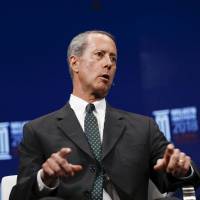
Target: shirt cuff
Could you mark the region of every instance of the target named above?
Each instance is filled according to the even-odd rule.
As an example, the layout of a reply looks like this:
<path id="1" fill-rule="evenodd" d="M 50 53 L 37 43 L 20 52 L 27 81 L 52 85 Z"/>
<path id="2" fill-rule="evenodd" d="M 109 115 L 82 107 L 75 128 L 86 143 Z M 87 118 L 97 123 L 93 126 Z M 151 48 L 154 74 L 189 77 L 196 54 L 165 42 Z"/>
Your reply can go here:
<path id="1" fill-rule="evenodd" d="M 42 180 L 41 176 L 42 176 L 43 171 L 44 170 L 40 169 L 37 174 L 37 182 L 39 191 L 45 191 L 43 190 L 48 191 L 49 191 L 49 192 L 56 189 L 59 185 L 60 184 L 60 180 L 58 178 L 56 181 L 54 186 L 52 187 L 48 187 L 47 184 L 46 186 Z"/>
<path id="2" fill-rule="evenodd" d="M 189 168 L 190 172 L 189 175 L 183 177 L 179 177 L 179 179 L 183 180 L 191 178 L 194 174 L 194 170 L 191 164 L 190 166 L 190 170 Z"/>

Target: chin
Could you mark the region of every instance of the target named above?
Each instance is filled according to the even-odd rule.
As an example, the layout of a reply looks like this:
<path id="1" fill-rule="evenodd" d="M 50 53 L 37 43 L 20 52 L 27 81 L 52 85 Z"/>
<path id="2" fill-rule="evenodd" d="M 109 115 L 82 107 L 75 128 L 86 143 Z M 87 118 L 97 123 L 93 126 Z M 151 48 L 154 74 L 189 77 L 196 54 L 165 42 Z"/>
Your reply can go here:
<path id="1" fill-rule="evenodd" d="M 103 86 L 105 87 L 100 87 L 96 88 L 93 94 L 98 98 L 102 98 L 106 97 L 109 91 L 110 87 L 107 87 Z"/>

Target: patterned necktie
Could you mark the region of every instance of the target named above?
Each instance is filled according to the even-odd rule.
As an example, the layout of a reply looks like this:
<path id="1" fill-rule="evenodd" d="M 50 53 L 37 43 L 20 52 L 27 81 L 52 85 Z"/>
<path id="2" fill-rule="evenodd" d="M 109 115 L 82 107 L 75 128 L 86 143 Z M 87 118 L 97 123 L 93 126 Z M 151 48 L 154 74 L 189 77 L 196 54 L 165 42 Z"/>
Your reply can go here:
<path id="1" fill-rule="evenodd" d="M 92 152 L 97 161 L 99 165 L 100 166 L 101 166 L 102 151 L 102 147 L 101 142 L 99 130 L 98 126 L 97 119 L 93 113 L 94 109 L 95 111 L 95 106 L 92 104 L 88 104 L 86 107 L 86 114 L 84 124 L 85 133 L 87 137 L 89 145 L 90 145 Z M 101 169 L 101 167 L 99 171 L 100 172 L 97 172 L 95 180 L 92 188 L 91 195 L 91 200 L 102 200 L 103 198 L 103 173 Z"/>

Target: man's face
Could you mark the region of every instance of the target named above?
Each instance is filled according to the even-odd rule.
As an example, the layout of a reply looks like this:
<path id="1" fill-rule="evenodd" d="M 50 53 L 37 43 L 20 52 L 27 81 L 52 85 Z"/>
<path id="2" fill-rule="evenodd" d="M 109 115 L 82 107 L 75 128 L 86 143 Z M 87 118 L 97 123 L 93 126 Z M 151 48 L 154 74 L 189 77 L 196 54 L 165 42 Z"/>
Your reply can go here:
<path id="1" fill-rule="evenodd" d="M 78 83 L 79 87 L 81 87 L 82 92 L 88 92 L 97 96 L 98 97 L 102 97 L 106 96 L 111 86 L 115 73 L 116 70 L 117 52 L 115 44 L 113 40 L 107 36 L 102 34 L 96 33 L 92 34 L 90 34 L 87 41 L 88 43 L 85 50 L 84 49 L 83 55 L 77 58 L 78 59 L 77 66 L 77 72 L 76 74 L 78 79 Z"/>

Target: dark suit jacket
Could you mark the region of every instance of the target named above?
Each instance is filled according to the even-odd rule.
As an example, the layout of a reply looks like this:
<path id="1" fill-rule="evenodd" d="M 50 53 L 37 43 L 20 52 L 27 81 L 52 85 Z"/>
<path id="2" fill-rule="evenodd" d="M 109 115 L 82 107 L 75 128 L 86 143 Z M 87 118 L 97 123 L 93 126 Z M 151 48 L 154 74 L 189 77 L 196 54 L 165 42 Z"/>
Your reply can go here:
<path id="1" fill-rule="evenodd" d="M 158 158 L 162 157 L 164 151 L 168 143 L 152 119 L 139 115 L 112 108 L 107 105 L 105 120 L 103 140 L 103 157 L 102 161 L 105 174 L 105 179 L 108 183 L 112 183 L 119 195 L 121 200 L 145 200 L 147 196 L 148 181 L 150 177 L 162 192 L 170 190 L 180 186 L 183 182 L 172 177 L 164 173 L 158 173 L 153 170 L 153 166 L 156 162 Z M 22 142 L 20 146 L 20 166 L 17 184 L 13 189 L 11 195 L 10 200 L 33 200 L 46 195 L 45 193 L 39 193 L 37 188 L 36 177 L 38 171 L 41 167 L 42 163 L 53 153 L 58 151 L 63 147 L 70 147 L 72 151 L 71 155 L 67 158 L 70 163 L 83 165 L 83 170 L 72 177 L 65 177 L 61 178 L 61 182 L 58 188 L 49 195 L 61 197 L 70 200 L 77 200 L 87 199 L 98 169 L 97 164 L 90 150 L 84 133 L 73 111 L 68 104 L 59 110 L 47 115 L 34 120 L 25 125 L 24 130 L 24 134 Z M 195 183 L 197 178 L 196 173 L 192 178 L 186 181 Z"/>

